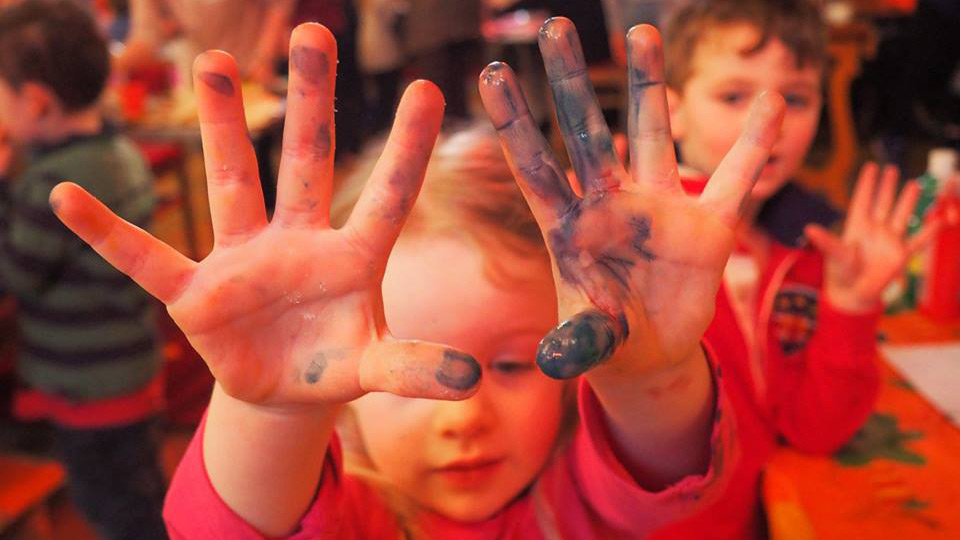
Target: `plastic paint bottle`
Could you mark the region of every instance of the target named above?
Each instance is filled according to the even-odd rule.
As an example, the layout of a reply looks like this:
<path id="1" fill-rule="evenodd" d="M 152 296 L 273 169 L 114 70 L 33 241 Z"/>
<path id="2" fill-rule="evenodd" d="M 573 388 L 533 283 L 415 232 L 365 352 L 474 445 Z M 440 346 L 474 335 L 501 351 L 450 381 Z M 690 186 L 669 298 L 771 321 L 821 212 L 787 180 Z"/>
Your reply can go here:
<path id="1" fill-rule="evenodd" d="M 908 235 L 916 234 L 922 227 L 925 220 L 925 215 L 936 200 L 941 187 L 945 181 L 953 176 L 957 170 L 959 156 L 956 150 L 949 148 L 935 148 L 929 152 L 927 171 L 916 179 L 922 189 L 919 198 L 908 226 Z M 907 308 L 912 308 L 916 307 L 923 277 L 927 274 L 927 251 L 915 255 L 909 260 L 907 265 L 903 295 L 900 303 Z"/>
<path id="2" fill-rule="evenodd" d="M 920 298 L 919 311 L 930 318 L 944 320 L 960 317 L 960 193 L 958 193 L 958 178 L 954 177 L 947 185 L 928 212 L 926 221 L 940 220 L 941 224 L 928 250 L 927 271 L 923 284 Z"/>

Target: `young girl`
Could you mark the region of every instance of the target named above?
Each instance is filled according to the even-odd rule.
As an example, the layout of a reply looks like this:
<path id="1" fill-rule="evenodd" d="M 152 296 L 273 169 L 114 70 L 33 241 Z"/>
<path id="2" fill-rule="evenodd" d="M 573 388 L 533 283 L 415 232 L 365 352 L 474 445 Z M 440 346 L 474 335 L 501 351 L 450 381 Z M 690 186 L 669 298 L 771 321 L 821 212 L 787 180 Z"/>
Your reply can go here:
<path id="1" fill-rule="evenodd" d="M 330 226 L 335 43 L 322 25 L 300 25 L 291 36 L 291 78 L 276 212 L 269 224 L 263 210 L 233 62 L 225 53 L 208 52 L 197 59 L 195 73 L 215 240 L 214 252 L 197 264 L 122 220 L 76 186 L 61 183 L 50 196 L 61 219 L 107 259 L 163 301 L 218 380 L 209 409 L 169 491 L 166 515 L 173 538 L 445 538 L 572 539 L 657 537 L 656 530 L 708 504 L 723 489 L 729 464 L 738 457 L 723 381 L 699 341 L 709 322 L 741 202 L 774 142 L 784 107 L 779 96 L 761 96 L 742 137 L 698 200 L 684 195 L 676 178 L 664 91 L 658 34 L 648 26 L 631 31 L 632 99 L 639 105 L 631 116 L 632 170 L 628 175 L 613 155 L 610 137 L 588 82 L 575 30 L 567 19 L 552 19 L 540 33 L 548 73 L 566 98 L 559 105 L 580 185 L 571 187 L 536 127 L 508 66 L 493 63 L 481 76 L 481 94 L 536 221 L 523 211 L 504 163 L 489 139 L 472 131 L 443 142 L 405 234 L 394 245 L 420 188 L 442 116 L 442 97 L 430 82 L 414 82 L 403 96 L 392 132 L 348 220 L 336 230 Z M 356 439 L 370 475 L 346 475 L 334 420 L 350 400 Z M 581 418 L 567 441 L 562 437 L 569 384 L 541 374 L 579 379 L 574 389 Z"/>

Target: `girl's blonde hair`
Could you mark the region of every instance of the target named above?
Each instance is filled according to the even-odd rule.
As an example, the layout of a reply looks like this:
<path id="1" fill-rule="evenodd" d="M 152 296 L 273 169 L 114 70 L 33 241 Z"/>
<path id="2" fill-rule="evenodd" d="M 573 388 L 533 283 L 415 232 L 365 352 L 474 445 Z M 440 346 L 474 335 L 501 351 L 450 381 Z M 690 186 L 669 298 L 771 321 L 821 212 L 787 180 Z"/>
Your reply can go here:
<path id="1" fill-rule="evenodd" d="M 403 229 L 400 241 L 405 237 L 429 235 L 452 236 L 474 242 L 485 254 L 496 253 L 498 247 L 520 257 L 547 257 L 546 248 L 538 226 L 512 175 L 494 130 L 485 123 L 471 123 L 441 136 L 432 155 L 420 194 Z M 335 227 L 344 224 L 359 196 L 382 150 L 385 140 L 370 145 L 351 174 L 338 186 L 332 202 L 331 219 Z M 489 256 L 486 261 L 488 277 L 501 284 L 509 274 L 497 257 Z"/>
<path id="2" fill-rule="evenodd" d="M 513 177 L 494 130 L 486 122 L 469 124 L 441 135 L 430 160 L 419 197 L 413 207 L 399 239 L 422 236 L 450 236 L 472 242 L 485 254 L 485 271 L 492 282 L 505 286 L 515 286 L 523 277 L 511 272 L 497 254 L 505 250 L 519 257 L 547 257 L 547 251 L 538 226 Z M 402 538 L 412 539 L 421 537 L 416 526 L 416 506 L 381 477 L 367 454 L 353 411 L 348 407 L 340 417 L 337 430 L 343 443 L 346 472 L 362 478 L 378 490 L 384 502 L 396 514 Z M 337 228 L 347 221 L 385 145 L 383 140 L 369 145 L 352 172 L 337 186 L 331 206 L 331 223 Z M 568 383 L 563 394 L 565 412 L 554 450 L 563 448 L 577 421 L 574 386 Z"/>

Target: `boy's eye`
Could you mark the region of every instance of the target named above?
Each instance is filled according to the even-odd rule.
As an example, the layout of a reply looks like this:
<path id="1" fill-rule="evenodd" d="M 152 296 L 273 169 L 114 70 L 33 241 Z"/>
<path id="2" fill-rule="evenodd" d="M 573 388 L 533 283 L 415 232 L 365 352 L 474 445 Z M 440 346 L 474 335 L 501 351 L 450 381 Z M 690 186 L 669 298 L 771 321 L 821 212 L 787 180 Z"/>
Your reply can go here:
<path id="1" fill-rule="evenodd" d="M 784 95 L 784 98 L 788 107 L 799 109 L 803 109 L 807 108 L 811 104 L 811 100 L 808 96 L 799 94 L 788 94 L 790 93 Z"/>
<path id="2" fill-rule="evenodd" d="M 502 374 L 511 375 L 524 373 L 534 369 L 534 364 L 532 361 L 518 360 L 499 360 L 491 363 L 490 368 L 494 371 Z"/>

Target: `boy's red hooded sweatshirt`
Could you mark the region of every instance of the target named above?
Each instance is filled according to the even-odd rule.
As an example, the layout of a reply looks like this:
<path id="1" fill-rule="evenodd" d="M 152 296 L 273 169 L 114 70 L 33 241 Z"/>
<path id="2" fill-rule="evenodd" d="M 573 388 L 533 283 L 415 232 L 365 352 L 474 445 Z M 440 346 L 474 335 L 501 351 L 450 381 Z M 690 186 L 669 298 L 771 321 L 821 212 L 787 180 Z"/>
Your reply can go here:
<path id="1" fill-rule="evenodd" d="M 740 316 L 725 282 L 717 295 L 716 315 L 705 335 L 705 341 L 712 347 L 725 377 L 736 422 L 736 434 L 744 451 L 725 497 L 699 515 L 673 528 L 664 538 L 742 538 L 756 535 L 744 531 L 762 527 L 758 505 L 760 471 L 778 444 L 785 444 L 806 452 L 828 454 L 840 448 L 870 416 L 879 387 L 875 338 L 880 309 L 864 314 L 848 314 L 832 307 L 823 294 L 824 260 L 820 252 L 807 244 L 802 231 L 807 224 L 816 223 L 829 227 L 841 216 L 822 199 L 790 182 L 764 204 L 755 224 L 772 239 L 765 267 L 761 269 L 754 296 L 753 321 Z M 700 194 L 706 179 L 683 179 L 687 193 Z"/>

